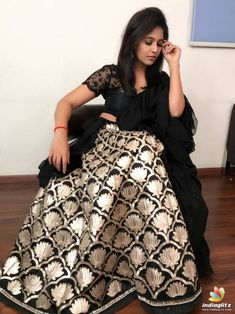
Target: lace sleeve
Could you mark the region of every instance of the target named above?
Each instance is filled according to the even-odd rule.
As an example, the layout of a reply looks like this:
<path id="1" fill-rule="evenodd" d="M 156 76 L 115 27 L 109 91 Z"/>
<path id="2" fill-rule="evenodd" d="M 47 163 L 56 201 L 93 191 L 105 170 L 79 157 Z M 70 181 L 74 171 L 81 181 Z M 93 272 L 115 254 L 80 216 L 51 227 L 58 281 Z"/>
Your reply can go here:
<path id="1" fill-rule="evenodd" d="M 101 68 L 93 73 L 83 82 L 81 83 L 87 85 L 88 88 L 95 93 L 96 97 L 97 96 L 103 93 L 110 85 L 111 80 L 112 76 L 112 70 L 110 65 L 106 65 Z"/>

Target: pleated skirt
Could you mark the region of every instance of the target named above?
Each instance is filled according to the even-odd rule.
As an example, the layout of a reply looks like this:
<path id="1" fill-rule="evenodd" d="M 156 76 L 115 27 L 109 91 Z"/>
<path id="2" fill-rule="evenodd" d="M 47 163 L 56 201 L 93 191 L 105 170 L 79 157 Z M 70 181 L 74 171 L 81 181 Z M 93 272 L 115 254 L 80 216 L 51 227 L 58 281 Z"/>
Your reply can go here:
<path id="1" fill-rule="evenodd" d="M 0 300 L 24 313 L 72 314 L 89 313 L 114 313 L 138 297 L 145 310 L 151 313 L 188 313 L 201 301 L 201 291 L 193 253 L 184 220 L 165 168 L 160 157 L 164 148 L 161 142 L 154 136 L 145 131 L 121 131 L 115 123 L 106 123 L 98 132 L 94 146 L 87 152 L 82 155 L 82 167 L 74 170 L 64 177 L 51 179 L 45 188 L 40 188 L 32 204 L 16 240 L 13 250 L 3 266 L 0 281 Z"/>

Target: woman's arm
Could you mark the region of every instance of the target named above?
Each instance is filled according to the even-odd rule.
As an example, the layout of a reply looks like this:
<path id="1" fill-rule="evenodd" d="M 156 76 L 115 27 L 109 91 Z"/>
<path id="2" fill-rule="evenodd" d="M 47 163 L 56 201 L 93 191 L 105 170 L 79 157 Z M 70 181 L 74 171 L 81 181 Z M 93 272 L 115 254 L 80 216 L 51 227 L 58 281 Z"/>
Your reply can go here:
<path id="1" fill-rule="evenodd" d="M 178 46 L 174 45 L 168 41 L 165 41 L 163 45 L 163 51 L 162 51 L 165 58 L 168 63 L 170 73 L 170 77 L 169 100 L 169 107 L 170 113 L 172 117 L 180 117 L 183 112 L 185 104 L 185 102 L 182 85 L 181 81 L 180 70 L 180 65 L 179 61 L 181 52 L 180 48 Z"/>
<path id="2" fill-rule="evenodd" d="M 55 120 L 55 127 L 59 126 L 63 126 L 67 128 L 68 122 L 71 115 L 73 109 L 82 105 L 92 99 L 96 97 L 96 93 L 92 91 L 86 86 L 88 85 L 83 84 L 78 87 L 63 97 L 58 103 L 55 112 L 54 116 Z M 58 171 L 62 170 L 64 174 L 65 173 L 70 159 L 67 132 L 67 130 L 63 128 L 57 128 L 54 133 L 54 138 L 51 147 L 48 159 L 51 165 L 52 164 L 56 167 Z"/>

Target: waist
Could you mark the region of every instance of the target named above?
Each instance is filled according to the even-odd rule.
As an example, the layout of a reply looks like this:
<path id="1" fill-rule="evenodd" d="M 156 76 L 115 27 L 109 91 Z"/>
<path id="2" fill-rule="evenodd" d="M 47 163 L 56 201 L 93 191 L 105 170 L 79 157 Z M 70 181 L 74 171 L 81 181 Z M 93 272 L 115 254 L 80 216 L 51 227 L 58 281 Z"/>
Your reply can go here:
<path id="1" fill-rule="evenodd" d="M 101 117 L 112 122 L 116 122 L 116 118 L 117 120 L 116 116 L 115 116 L 112 114 L 106 112 L 102 112 L 100 115 L 100 117 Z"/>

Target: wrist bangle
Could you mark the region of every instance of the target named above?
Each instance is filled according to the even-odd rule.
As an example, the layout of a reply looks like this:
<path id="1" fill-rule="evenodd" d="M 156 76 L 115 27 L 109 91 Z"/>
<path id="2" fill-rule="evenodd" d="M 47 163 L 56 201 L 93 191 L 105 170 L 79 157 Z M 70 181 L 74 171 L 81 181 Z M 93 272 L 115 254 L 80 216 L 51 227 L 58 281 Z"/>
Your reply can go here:
<path id="1" fill-rule="evenodd" d="M 54 132 L 58 129 L 65 129 L 68 133 L 68 128 L 65 126 L 59 126 L 61 125 L 57 126 L 54 128 Z"/>

